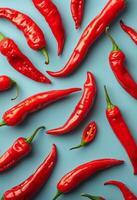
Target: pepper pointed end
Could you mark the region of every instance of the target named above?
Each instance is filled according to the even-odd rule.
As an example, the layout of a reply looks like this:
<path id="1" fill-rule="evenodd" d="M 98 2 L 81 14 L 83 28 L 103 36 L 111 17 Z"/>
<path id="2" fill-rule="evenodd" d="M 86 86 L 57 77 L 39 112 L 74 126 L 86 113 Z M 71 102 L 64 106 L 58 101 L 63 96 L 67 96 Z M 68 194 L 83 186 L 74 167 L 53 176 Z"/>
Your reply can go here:
<path id="1" fill-rule="evenodd" d="M 61 196 L 62 193 L 58 190 L 57 191 L 57 192 L 55 196 L 52 200 L 56 200 L 59 196 Z"/>

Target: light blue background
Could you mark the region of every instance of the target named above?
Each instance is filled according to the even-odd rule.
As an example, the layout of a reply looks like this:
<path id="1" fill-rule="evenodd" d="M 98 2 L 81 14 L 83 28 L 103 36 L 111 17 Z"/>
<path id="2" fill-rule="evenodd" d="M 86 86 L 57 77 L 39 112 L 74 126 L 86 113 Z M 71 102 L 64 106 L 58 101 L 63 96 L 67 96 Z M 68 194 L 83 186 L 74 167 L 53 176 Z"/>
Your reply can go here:
<path id="1" fill-rule="evenodd" d="M 77 129 L 65 136 L 58 137 L 50 136 L 41 133 L 35 140 L 33 148 L 33 153 L 28 157 L 23 160 L 13 169 L 5 173 L 0 175 L 0 196 L 2 196 L 3 192 L 13 186 L 17 185 L 31 175 L 44 159 L 51 149 L 52 142 L 56 144 L 58 148 L 58 161 L 55 169 L 50 179 L 35 199 L 42 200 L 46 199 L 51 200 L 56 191 L 56 184 L 61 177 L 67 172 L 74 168 L 81 163 L 100 158 L 108 157 L 122 159 L 126 161 L 124 165 L 103 172 L 93 177 L 83 184 L 76 190 L 66 195 L 60 197 L 60 199 L 73 200 L 77 200 L 81 199 L 79 195 L 83 192 L 102 195 L 109 200 L 123 199 L 120 192 L 112 186 L 103 186 L 104 182 L 111 179 L 124 181 L 137 195 L 137 177 L 133 176 L 131 164 L 125 152 L 109 126 L 105 116 L 105 103 L 103 85 L 107 85 L 111 96 L 114 103 L 120 107 L 125 118 L 137 142 L 137 128 L 136 124 L 137 112 L 137 102 L 125 92 L 117 82 L 113 74 L 110 69 L 108 62 L 108 55 L 111 49 L 111 44 L 104 34 L 93 46 L 88 53 L 87 57 L 77 71 L 69 77 L 62 79 L 57 79 L 51 78 L 53 85 L 45 85 L 31 81 L 11 68 L 6 59 L 0 55 L 0 74 L 5 74 L 9 75 L 19 83 L 21 89 L 19 98 L 15 101 L 11 103 L 10 98 L 14 96 L 15 90 L 13 89 L 7 92 L 1 93 L 0 100 L 0 116 L 9 108 L 23 99 L 38 92 L 55 89 L 59 89 L 71 87 L 82 87 L 85 80 L 87 71 L 92 71 L 96 77 L 98 92 L 94 108 L 82 124 Z M 41 71 L 52 70 L 59 70 L 66 63 L 80 36 L 85 27 L 104 6 L 108 0 L 90 0 L 85 2 L 85 11 L 83 23 L 81 27 L 78 31 L 75 30 L 70 11 L 70 0 L 53 0 L 58 6 L 61 13 L 66 31 L 66 40 L 63 55 L 60 57 L 57 56 L 57 47 L 56 42 L 49 28 L 44 19 L 35 8 L 30 0 L 21 1 L 15 0 L 8 0 L 10 1 L 0 0 L 0 7 L 8 7 L 17 9 L 31 16 L 40 26 L 43 30 L 47 41 L 50 58 L 50 64 L 47 66 L 44 65 L 44 60 L 41 54 L 30 49 L 27 45 L 24 37 L 20 31 L 6 20 L 0 20 L 0 29 L 5 35 L 14 39 L 24 53 L 26 53 L 33 62 Z M 0 155 L 20 136 L 27 136 L 31 134 L 35 128 L 41 125 L 45 125 L 49 129 L 62 125 L 67 119 L 81 96 L 81 92 L 72 95 L 68 98 L 57 102 L 27 118 L 23 124 L 17 127 L 2 127 L 0 130 Z M 137 48 L 135 45 L 121 29 L 119 25 L 119 19 L 122 18 L 126 22 L 137 29 L 137 16 L 136 12 L 137 8 L 137 1 L 133 0 L 128 2 L 127 8 L 113 24 L 111 30 L 116 40 L 127 56 L 127 66 L 137 82 Z M 87 148 L 70 152 L 69 148 L 79 143 L 83 129 L 90 120 L 96 120 L 98 127 L 98 134 L 96 140 L 90 145 Z"/>

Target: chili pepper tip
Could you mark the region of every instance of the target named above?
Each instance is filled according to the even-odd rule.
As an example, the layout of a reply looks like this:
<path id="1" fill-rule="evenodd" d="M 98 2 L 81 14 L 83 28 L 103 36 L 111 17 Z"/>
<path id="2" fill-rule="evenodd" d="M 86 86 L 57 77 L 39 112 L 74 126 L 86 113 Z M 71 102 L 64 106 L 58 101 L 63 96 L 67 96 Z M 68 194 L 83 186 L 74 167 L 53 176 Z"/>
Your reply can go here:
<path id="1" fill-rule="evenodd" d="M 81 195 L 82 197 L 86 197 L 92 200 L 101 200 L 102 198 L 98 196 L 89 195 L 89 194 L 82 193 Z"/>
<path id="2" fill-rule="evenodd" d="M 6 126 L 7 124 L 3 121 L 1 122 L 0 123 L 0 128 L 2 126 Z"/>
<path id="3" fill-rule="evenodd" d="M 16 100 L 18 98 L 19 94 L 19 87 L 16 81 L 12 80 L 12 83 L 15 85 L 16 89 L 16 96 L 10 99 L 12 100 Z"/>
<path id="4" fill-rule="evenodd" d="M 120 49 L 118 45 L 114 39 L 111 35 L 108 30 L 109 30 L 109 27 L 107 27 L 105 31 L 106 34 L 112 43 L 113 46 L 112 51 L 120 51 Z"/>
<path id="5" fill-rule="evenodd" d="M 113 108 L 114 106 L 112 103 L 110 98 L 108 94 L 107 88 L 108 87 L 104 86 L 105 93 L 107 105 L 107 108 L 108 110 Z"/>
<path id="6" fill-rule="evenodd" d="M 56 200 L 62 193 L 58 190 L 56 194 L 56 196 L 51 200 Z"/>
<path id="7" fill-rule="evenodd" d="M 49 64 L 49 57 L 48 52 L 45 47 L 41 49 L 41 51 L 45 58 L 46 59 L 45 64 Z"/>

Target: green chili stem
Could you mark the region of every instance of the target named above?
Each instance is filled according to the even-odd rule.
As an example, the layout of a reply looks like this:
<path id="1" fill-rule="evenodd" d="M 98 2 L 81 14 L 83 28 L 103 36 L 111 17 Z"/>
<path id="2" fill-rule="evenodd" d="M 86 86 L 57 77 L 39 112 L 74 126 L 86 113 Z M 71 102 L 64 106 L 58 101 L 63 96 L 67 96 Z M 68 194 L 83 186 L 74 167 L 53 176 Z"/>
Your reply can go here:
<path id="1" fill-rule="evenodd" d="M 39 127 L 38 127 L 30 137 L 26 138 L 26 142 L 30 144 L 31 144 L 33 140 L 36 135 L 41 129 L 45 129 L 45 127 L 43 126 Z"/>
<path id="2" fill-rule="evenodd" d="M 0 35 L 0 41 L 2 41 L 5 37 L 1 32 Z"/>
<path id="3" fill-rule="evenodd" d="M 82 197 L 86 197 L 92 200 L 101 200 L 101 197 L 91 195 L 87 194 L 83 194 L 85 193 L 81 194 Z"/>
<path id="4" fill-rule="evenodd" d="M 86 145 L 88 144 L 82 140 L 80 144 L 76 146 L 69 149 L 70 150 L 72 150 L 80 148 L 85 146 Z"/>
<path id="5" fill-rule="evenodd" d="M 13 100 L 17 99 L 17 98 L 19 95 L 19 87 L 16 81 L 12 80 L 12 83 L 15 85 L 16 89 L 16 96 L 10 99 Z"/>
<path id="6" fill-rule="evenodd" d="M 56 200 L 62 193 L 59 191 L 57 191 L 56 196 L 51 200 Z"/>
<path id="7" fill-rule="evenodd" d="M 0 128 L 2 126 L 6 126 L 7 124 L 3 121 L 1 122 L 0 123 Z"/>
<path id="8" fill-rule="evenodd" d="M 112 51 L 120 51 L 120 49 L 118 45 L 111 35 L 110 34 L 108 30 L 109 30 L 109 27 L 107 27 L 105 32 L 108 37 L 111 41 L 113 46 Z"/>
<path id="9" fill-rule="evenodd" d="M 45 47 L 41 49 L 41 51 L 45 58 L 45 64 L 49 64 L 49 57 L 48 52 Z"/>
<path id="10" fill-rule="evenodd" d="M 108 93 L 106 86 L 104 86 L 105 93 L 107 105 L 107 109 L 109 110 L 115 107 L 113 106 L 115 105 L 113 105 L 109 96 Z"/>
<path id="11" fill-rule="evenodd" d="M 3 196 L 0 200 L 4 200 L 4 198 Z"/>

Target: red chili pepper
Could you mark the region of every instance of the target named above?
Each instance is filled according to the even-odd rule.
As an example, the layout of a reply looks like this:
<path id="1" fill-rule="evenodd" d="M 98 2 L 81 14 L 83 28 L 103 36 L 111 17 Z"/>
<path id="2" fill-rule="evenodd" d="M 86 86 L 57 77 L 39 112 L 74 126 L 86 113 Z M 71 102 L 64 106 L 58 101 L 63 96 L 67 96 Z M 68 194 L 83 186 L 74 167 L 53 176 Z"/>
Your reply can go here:
<path id="1" fill-rule="evenodd" d="M 113 47 L 112 51 L 109 56 L 109 62 L 112 70 L 115 76 L 120 84 L 130 95 L 136 99 L 137 99 L 137 85 L 135 81 L 126 68 L 124 64 L 125 58 L 125 54 L 122 52 L 117 44 L 109 33 L 107 29 L 106 28 L 106 33 L 110 39 L 113 45 Z"/>
<path id="2" fill-rule="evenodd" d="M 7 59 L 9 63 L 15 70 L 24 75 L 35 81 L 45 83 L 49 83 L 50 85 L 51 81 L 48 78 L 39 71 L 36 68 L 32 63 L 20 50 L 13 40 L 4 36 L 4 35 L 0 33 L 0 50 L 1 54 L 5 56 Z"/>
<path id="3" fill-rule="evenodd" d="M 2 92 L 8 90 L 14 85 L 16 86 L 16 96 L 10 100 L 15 100 L 19 95 L 19 88 L 17 82 L 13 80 L 9 77 L 5 75 L 1 75 L 0 78 L 0 92 Z"/>
<path id="4" fill-rule="evenodd" d="M 88 26 L 87 26 L 82 35 L 69 60 L 65 66 L 64 68 L 57 72 L 53 72 L 49 71 L 48 72 L 51 76 L 58 77 L 64 77 L 70 75 L 79 65 L 82 61 L 86 55 L 90 47 L 95 41 L 105 30 L 108 25 L 116 18 L 120 11 L 124 9 L 126 5 L 126 0 L 109 0 L 107 4 L 100 14 L 92 20 Z"/>
<path id="5" fill-rule="evenodd" d="M 68 95 L 74 92 L 81 90 L 80 88 L 68 88 L 70 89 L 60 90 L 51 90 L 53 91 L 39 93 L 29 97 L 13 107 L 4 113 L 3 117 L 3 121 L 0 124 L 0 126 L 8 125 L 9 126 L 15 126 L 22 122 L 27 116 L 27 115 L 31 113 L 39 110 L 45 107 L 49 104 L 67 96 Z"/>
<path id="6" fill-rule="evenodd" d="M 33 174 L 27 179 L 23 182 L 17 186 L 16 186 L 9 190 L 4 193 L 2 198 L 0 199 L 3 200 L 27 200 L 32 199 L 35 195 L 47 181 L 49 178 L 51 174 L 56 163 L 57 157 L 57 152 L 56 147 L 57 146 L 53 145 L 51 152 L 48 156 L 35 172 L 34 174 Z"/>
<path id="7" fill-rule="evenodd" d="M 34 20 L 27 15 L 19 11 L 13 9 L 7 8 L 0 8 L 0 18 L 5 18 L 15 25 L 16 27 L 22 31 L 25 37 L 30 48 L 31 48 L 34 50 L 40 50 L 43 54 L 44 55 L 46 60 L 46 64 L 50 63 L 49 62 L 48 52 L 47 52 L 45 48 L 46 44 L 46 43 L 43 32 L 42 31 L 38 25 L 34 22 Z"/>
<path id="8" fill-rule="evenodd" d="M 60 55 L 62 53 L 64 45 L 65 39 L 65 32 L 61 17 L 61 16 L 58 9 L 54 3 L 53 4 L 52 0 L 32 0 L 35 6 L 44 17 L 47 22 L 49 25 L 58 43 L 58 55 Z"/>
<path id="9" fill-rule="evenodd" d="M 12 167 L 16 165 L 19 161 L 30 153 L 32 149 L 32 142 L 34 138 L 38 132 L 39 131 L 44 128 L 46 128 L 42 126 L 42 127 L 37 128 L 34 133 L 33 133 L 31 137 L 26 138 L 22 138 L 22 137 L 17 139 L 14 143 L 0 158 L 0 172 L 3 172 Z"/>
<path id="10" fill-rule="evenodd" d="M 72 16 L 74 20 L 76 29 L 78 29 L 80 26 L 82 21 L 84 8 L 84 0 L 71 0 L 71 10 Z"/>
<path id="11" fill-rule="evenodd" d="M 121 182 L 117 181 L 109 181 L 104 184 L 105 185 L 113 185 L 118 187 L 122 193 L 124 197 L 125 200 L 137 200 L 137 197 L 128 189 L 126 185 Z"/>
<path id="12" fill-rule="evenodd" d="M 82 197 L 86 197 L 92 200 L 105 200 L 103 197 L 90 195 L 88 194 L 81 194 Z"/>
<path id="13" fill-rule="evenodd" d="M 137 46 L 137 31 L 136 31 L 131 27 L 127 26 L 122 20 L 120 20 L 120 24 L 122 29 L 127 33 L 134 42 Z"/>
<path id="14" fill-rule="evenodd" d="M 83 147 L 87 145 L 93 141 L 95 139 L 97 131 L 97 127 L 96 122 L 90 122 L 85 129 L 83 133 L 80 145 L 74 147 L 69 149 L 71 150 Z"/>
<path id="15" fill-rule="evenodd" d="M 61 127 L 54 129 L 48 130 L 47 133 L 48 134 L 58 135 L 65 134 L 71 131 L 79 125 L 84 118 L 85 118 L 93 104 L 95 99 L 96 93 L 96 85 L 94 77 L 92 73 L 90 72 L 88 72 L 87 75 L 87 79 L 84 85 L 84 91 L 82 96 L 80 100 L 76 106 L 73 112 L 70 116 L 66 123 Z"/>
<path id="16" fill-rule="evenodd" d="M 134 174 L 137 174 L 137 146 L 135 141 L 124 119 L 120 110 L 117 106 L 113 105 L 108 94 L 106 87 L 105 86 L 106 101 L 107 103 L 106 116 L 111 127 L 114 132 L 123 146 L 128 155 L 134 169 Z"/>
<path id="17" fill-rule="evenodd" d="M 104 170 L 108 168 L 122 164 L 123 164 L 123 161 L 119 160 L 111 159 L 101 159 L 99 160 L 95 160 L 84 164 L 79 166 L 62 177 L 60 181 L 58 182 L 57 187 L 58 190 L 56 196 L 52 199 L 55 200 L 62 194 L 63 194 L 67 193 L 76 188 L 79 184 L 83 182 L 96 173 L 102 170 Z"/>

